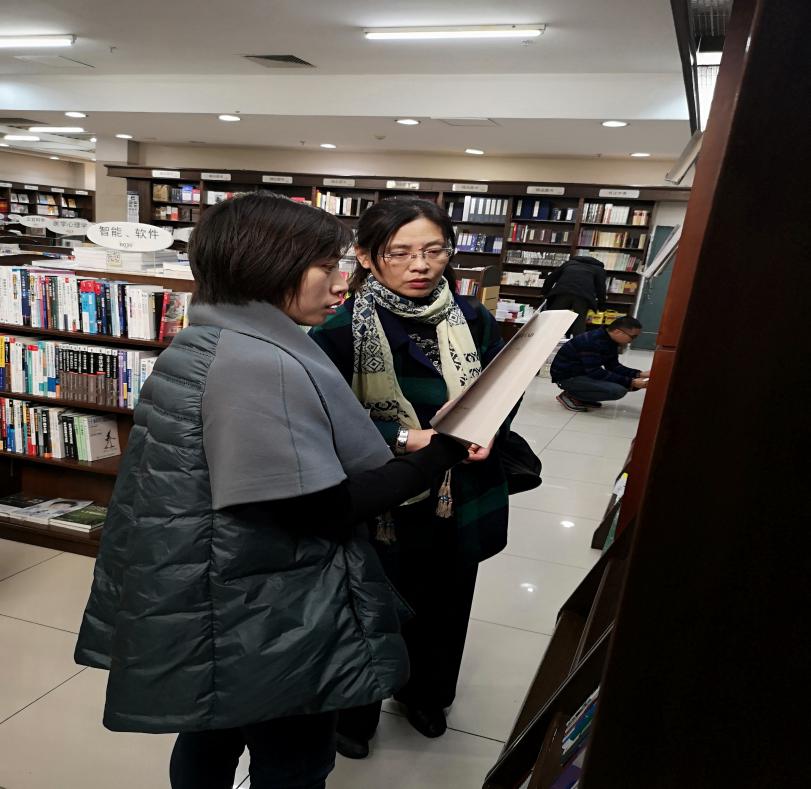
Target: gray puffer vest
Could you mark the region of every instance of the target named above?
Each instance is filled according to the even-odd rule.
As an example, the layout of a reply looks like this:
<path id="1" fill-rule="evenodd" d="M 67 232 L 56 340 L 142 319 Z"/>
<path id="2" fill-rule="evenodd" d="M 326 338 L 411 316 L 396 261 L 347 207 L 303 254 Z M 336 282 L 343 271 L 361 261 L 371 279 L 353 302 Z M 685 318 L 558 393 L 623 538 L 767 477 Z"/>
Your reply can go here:
<path id="1" fill-rule="evenodd" d="M 115 731 L 170 732 L 230 728 L 280 717 L 349 708 L 385 698 L 406 682 L 408 661 L 399 630 L 398 606 L 373 549 L 358 538 L 342 544 L 300 533 L 294 524 L 245 522 L 227 508 L 215 509 L 203 439 L 203 394 L 223 334 L 240 339 L 241 325 L 218 324 L 187 327 L 162 354 L 145 385 L 110 506 L 91 591 L 76 650 L 77 663 L 110 670 L 103 725 Z M 283 341 L 253 332 L 249 341 L 266 343 L 268 358 L 283 357 L 284 365 L 304 366 L 327 413 L 345 392 L 322 392 L 305 359 Z M 291 343 L 308 355 L 315 346 L 291 321 Z M 329 376 L 327 364 L 319 374 L 332 386 Z M 347 403 L 355 399 L 346 387 Z M 336 371 L 337 386 L 345 386 Z M 327 438 L 324 451 L 333 451 Z"/>

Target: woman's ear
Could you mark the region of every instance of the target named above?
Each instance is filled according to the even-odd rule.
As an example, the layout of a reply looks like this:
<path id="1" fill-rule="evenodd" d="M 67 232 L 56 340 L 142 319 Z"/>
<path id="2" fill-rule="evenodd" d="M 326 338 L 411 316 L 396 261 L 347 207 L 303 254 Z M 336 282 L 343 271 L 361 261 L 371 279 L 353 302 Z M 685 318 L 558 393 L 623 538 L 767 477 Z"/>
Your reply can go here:
<path id="1" fill-rule="evenodd" d="M 355 248 L 355 254 L 360 264 L 364 269 L 368 270 L 372 270 L 372 263 L 370 255 L 368 250 L 362 248 L 356 245 Z"/>

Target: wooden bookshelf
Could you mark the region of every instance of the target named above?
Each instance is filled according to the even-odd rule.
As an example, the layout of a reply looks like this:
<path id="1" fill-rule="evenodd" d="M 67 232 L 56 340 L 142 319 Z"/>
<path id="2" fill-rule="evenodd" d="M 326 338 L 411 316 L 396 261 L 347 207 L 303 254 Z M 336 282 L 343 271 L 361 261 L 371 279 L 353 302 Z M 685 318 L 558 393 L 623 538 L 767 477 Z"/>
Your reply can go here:
<path id="1" fill-rule="evenodd" d="M 81 218 L 92 222 L 95 218 L 95 191 L 7 180 L 0 175 L 0 213 L 41 216 L 53 218 Z M 36 206 L 46 206 L 51 204 L 37 202 L 40 196 L 45 199 L 53 199 L 52 207 L 57 209 L 57 213 L 39 213 Z M 14 200 L 11 195 L 25 196 L 25 201 Z M 61 204 L 73 201 L 75 208 Z M 26 226 L 18 225 L 11 227 L 22 228 Z M 55 237 L 51 232 L 50 237 Z"/>

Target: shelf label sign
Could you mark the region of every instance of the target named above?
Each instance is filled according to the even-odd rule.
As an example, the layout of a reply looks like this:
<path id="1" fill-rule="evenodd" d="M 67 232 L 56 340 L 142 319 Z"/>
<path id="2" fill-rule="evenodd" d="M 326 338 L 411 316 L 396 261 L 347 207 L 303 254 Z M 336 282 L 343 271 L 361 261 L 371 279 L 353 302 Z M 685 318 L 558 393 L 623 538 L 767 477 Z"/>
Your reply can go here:
<path id="1" fill-rule="evenodd" d="M 469 192 L 484 193 L 488 192 L 489 187 L 487 184 L 473 183 L 452 183 L 452 192 Z"/>
<path id="2" fill-rule="evenodd" d="M 87 196 L 88 194 L 89 193 L 85 190 L 78 190 L 79 189 L 75 190 L 75 192 L 76 195 L 82 195 Z"/>
<path id="3" fill-rule="evenodd" d="M 153 178 L 161 178 L 180 179 L 181 176 L 180 171 L 174 170 L 152 170 L 151 173 Z"/>
<path id="4" fill-rule="evenodd" d="M 599 197 L 612 198 L 622 198 L 631 199 L 638 198 L 640 194 L 639 189 L 614 189 L 606 188 L 599 190 Z"/>
<path id="5" fill-rule="evenodd" d="M 17 224 L 21 223 L 22 215 L 12 213 L 8 215 L 7 219 L 8 223 L 13 223 Z"/>
<path id="6" fill-rule="evenodd" d="M 51 187 L 51 191 L 54 193 L 64 193 L 66 189 L 59 187 Z"/>
<path id="7" fill-rule="evenodd" d="M 120 251 L 107 249 L 106 254 L 106 268 L 124 268 Z"/>
<path id="8" fill-rule="evenodd" d="M 392 180 L 387 180 L 386 185 L 386 189 L 418 190 L 420 189 L 420 182 Z"/>
<path id="9" fill-rule="evenodd" d="M 0 182 L 0 187 L 10 188 L 12 187 L 12 183 L 8 182 Z"/>
<path id="10" fill-rule="evenodd" d="M 104 222 L 91 225 L 87 228 L 86 235 L 89 240 L 104 248 L 123 251 L 155 251 L 166 249 L 171 246 L 174 240 L 171 233 L 164 229 L 149 224 L 126 222 Z"/>
<path id="11" fill-rule="evenodd" d="M 24 184 L 24 189 L 27 190 L 39 191 L 39 187 L 36 185 Z"/>
<path id="12" fill-rule="evenodd" d="M 51 219 L 50 217 L 42 215 L 29 215 L 27 216 L 22 216 L 19 223 L 26 227 L 37 228 L 45 228 Z"/>
<path id="13" fill-rule="evenodd" d="M 89 223 L 88 220 L 81 218 L 52 218 L 46 225 L 47 229 L 59 235 L 85 235 Z"/>
<path id="14" fill-rule="evenodd" d="M 323 186 L 344 187 L 354 187 L 356 183 L 355 179 L 343 178 L 323 178 Z"/>
<path id="15" fill-rule="evenodd" d="M 527 194 L 542 195 L 556 195 L 560 196 L 565 194 L 565 187 L 559 186 L 550 186 L 535 185 L 527 187 L 526 192 Z"/>
<path id="16" fill-rule="evenodd" d="M 201 180 L 216 181 L 231 181 L 231 173 L 219 173 L 201 172 Z"/>
<path id="17" fill-rule="evenodd" d="M 274 175 L 262 175 L 262 183 L 281 184 L 292 184 L 293 180 L 292 176 Z"/>

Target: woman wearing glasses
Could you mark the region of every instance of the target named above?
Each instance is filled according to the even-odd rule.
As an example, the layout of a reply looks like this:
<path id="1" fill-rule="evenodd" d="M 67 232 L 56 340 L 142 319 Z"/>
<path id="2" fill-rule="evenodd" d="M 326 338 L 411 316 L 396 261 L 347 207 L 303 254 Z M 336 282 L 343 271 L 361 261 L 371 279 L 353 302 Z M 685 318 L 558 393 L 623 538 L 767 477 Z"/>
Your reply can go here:
<path id="1" fill-rule="evenodd" d="M 449 216 L 432 202 L 413 198 L 386 199 L 370 207 L 359 220 L 355 250 L 359 264 L 348 285 L 354 296 L 311 335 L 335 363 L 395 454 L 411 453 L 427 445 L 433 433 L 429 422 L 439 409 L 473 381 L 503 346 L 497 323 L 484 307 L 456 295 L 451 263 L 456 235 Z M 446 730 L 445 709 L 454 701 L 479 562 L 502 550 L 507 540 L 508 496 L 497 446 L 470 448 L 468 462 L 435 480 L 430 490 L 379 519 L 374 541 L 389 576 L 416 614 L 403 628 L 412 668 L 408 684 L 394 697 L 406 706 L 410 723 L 426 737 L 439 737 Z M 342 713 L 338 728 L 338 750 L 347 757 L 363 758 L 379 721 L 380 703 Z"/>

